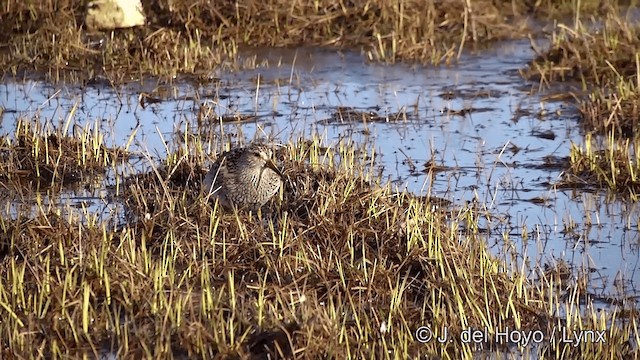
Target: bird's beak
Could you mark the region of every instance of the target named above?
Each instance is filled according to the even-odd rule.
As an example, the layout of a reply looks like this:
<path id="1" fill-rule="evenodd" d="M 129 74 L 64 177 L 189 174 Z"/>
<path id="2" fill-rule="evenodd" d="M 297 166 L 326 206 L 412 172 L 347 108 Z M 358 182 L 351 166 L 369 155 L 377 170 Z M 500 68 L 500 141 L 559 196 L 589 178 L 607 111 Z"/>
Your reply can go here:
<path id="1" fill-rule="evenodd" d="M 277 173 L 281 178 L 284 177 L 284 176 L 280 170 L 274 162 L 270 159 L 268 159 L 265 164 L 266 167 L 271 169 Z"/>

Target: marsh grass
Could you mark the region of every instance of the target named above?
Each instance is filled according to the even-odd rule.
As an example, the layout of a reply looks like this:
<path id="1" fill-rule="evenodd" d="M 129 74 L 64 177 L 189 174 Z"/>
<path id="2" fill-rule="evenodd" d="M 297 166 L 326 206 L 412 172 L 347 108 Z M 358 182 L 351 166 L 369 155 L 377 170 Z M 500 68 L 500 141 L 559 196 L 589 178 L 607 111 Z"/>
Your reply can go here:
<path id="1" fill-rule="evenodd" d="M 573 26 L 559 24 L 553 33 L 551 47 L 540 54 L 523 73 L 525 77 L 539 81 L 541 88 L 547 88 L 563 81 L 578 87 L 573 96 L 582 119 L 581 123 L 587 135 L 583 146 L 572 146 L 570 157 L 571 162 L 565 177 L 558 185 L 562 187 L 599 187 L 626 194 L 637 202 L 637 191 L 638 105 L 640 82 L 640 60 L 638 53 L 640 46 L 638 22 L 632 20 L 633 13 L 623 14 L 615 3 L 603 2 L 604 17 L 598 18 L 582 16 L 574 10 Z"/>
<path id="2" fill-rule="evenodd" d="M 533 3 L 529 3 L 531 7 L 530 9 L 540 17 L 554 19 L 565 19 L 568 17 L 573 17 L 583 15 L 597 15 L 601 16 L 619 10 L 619 6 L 625 5 L 629 6 L 628 2 L 611 0 L 583 0 L 579 1 L 571 0 L 540 0 Z"/>
<path id="3" fill-rule="evenodd" d="M 530 64 L 530 68 L 524 72 L 525 77 L 538 80 L 547 88 L 552 82 L 561 81 L 572 81 L 580 83 L 586 88 L 593 86 L 613 86 L 619 77 L 632 78 L 636 77 L 636 52 L 639 42 L 637 36 L 638 26 L 619 15 L 609 15 L 600 23 L 595 24 L 579 21 L 571 26 L 560 23 L 555 30 L 551 37 L 552 44 L 550 48 L 541 54 Z"/>
<path id="4" fill-rule="evenodd" d="M 533 347 L 492 342 L 498 330 L 542 331 L 546 340 L 535 348 L 538 356 L 550 358 L 635 358 L 639 342 L 637 302 L 633 297 L 612 301 L 602 309 L 584 277 L 561 265 L 534 264 L 533 274 L 524 273 L 527 257 L 509 262 L 489 254 L 479 219 L 493 216 L 475 204 L 445 204 L 398 190 L 383 182 L 375 168 L 375 148 L 361 148 L 346 140 L 330 144 L 317 138 L 292 142 L 277 150 L 276 158 L 286 174 L 282 192 L 258 213 L 230 212 L 209 201 L 198 186 L 211 156 L 228 146 L 199 135 L 200 131 L 185 126 L 181 143 L 166 147 L 167 157 L 161 161 L 142 153 L 150 171 L 126 176 L 116 172 L 112 197 L 126 203 L 128 217 L 116 228 L 91 216 L 91 209 L 81 207 L 84 217 L 62 216 L 51 207 L 12 214 L 2 192 L 20 187 L 25 194 L 33 189 L 20 186 L 24 179 L 38 179 L 56 187 L 78 174 L 98 174 L 128 158 L 125 150 L 106 147 L 99 123 L 79 127 L 68 122 L 52 127 L 32 118 L 19 121 L 13 136 L 3 137 L 0 162 L 0 357 L 69 358 L 114 354 L 119 358 L 267 358 L 413 358 L 417 357 L 470 358 L 487 349 L 519 352 Z M 241 43 L 255 46 L 324 45 L 339 47 L 361 46 L 371 59 L 388 61 L 411 60 L 442 62 L 455 58 L 466 45 L 513 35 L 515 29 L 500 16 L 505 10 L 481 1 L 449 2 L 440 7 L 403 2 L 394 7 L 387 2 L 292 3 L 288 6 L 272 3 L 187 2 L 144 2 L 151 26 L 91 37 L 81 32 L 81 2 L 7 2 L 0 10 L 4 19 L 17 19 L 3 24 L 3 58 L 12 72 L 44 68 L 55 81 L 105 77 L 111 84 L 152 74 L 199 73 L 235 56 Z M 635 189 L 637 147 L 612 134 L 606 151 L 595 150 L 592 139 L 572 150 L 573 175 L 585 183 L 612 184 L 617 189 Z M 548 57 L 540 66 L 541 79 L 579 79 L 587 84 L 589 72 L 607 71 L 612 67 L 586 61 L 571 73 Z M 606 342 L 563 342 L 563 331 L 604 331 Z M 443 336 L 445 326 L 452 341 L 419 343 L 413 334 L 421 326 L 430 326 L 436 336 Z M 489 342 L 463 343 L 460 337 L 468 328 L 488 330 Z M 593 37 L 568 31 L 563 36 L 576 36 L 559 55 L 580 44 L 589 49 Z M 621 61 L 613 66 L 622 78 L 632 78 Z M 516 1 L 509 3 L 512 13 L 532 10 Z M 424 6 L 420 19 L 410 17 L 413 6 Z M 598 76 L 603 85 L 608 77 Z"/>
<path id="5" fill-rule="evenodd" d="M 637 71 L 632 78 L 617 75 L 615 83 L 605 87 L 594 89 L 588 97 L 579 101 L 579 109 L 583 119 L 584 127 L 589 131 L 604 134 L 610 133 L 617 137 L 633 139 L 637 138 L 638 130 L 638 118 L 640 114 L 638 103 L 640 99 L 640 78 Z M 635 56 L 636 69 L 640 69 L 640 57 Z"/>
<path id="6" fill-rule="evenodd" d="M 637 140 L 618 137 L 612 132 L 605 138 L 599 138 L 589 134 L 585 135 L 585 145 L 572 144 L 570 155 L 570 166 L 563 179 L 556 186 L 561 187 L 584 188 L 606 188 L 616 193 L 624 194 L 634 201 L 638 201 L 638 193 L 640 186 L 638 175 L 640 168 Z"/>
<path id="7" fill-rule="evenodd" d="M 540 352 L 549 356 L 582 355 L 583 359 L 633 355 L 638 340 L 637 314 L 627 308 L 595 312 L 584 283 L 572 281 L 558 271 L 540 270 L 536 281 L 529 280 L 517 265 L 510 266 L 489 254 L 477 224 L 480 216 L 491 216 L 467 205 L 440 210 L 429 199 L 398 191 L 381 182 L 374 169 L 375 151 L 344 141 L 326 144 L 317 138 L 288 144 L 277 151 L 277 160 L 285 171 L 285 185 L 280 195 L 258 213 L 229 212 L 208 201 L 197 185 L 207 158 L 200 137 L 185 134 L 186 143 L 170 152 L 166 160 L 157 164 L 149 160 L 151 171 L 122 179 L 116 196 L 126 200 L 132 217 L 116 229 L 99 221 L 85 222 L 48 211 L 0 218 L 0 352 L 7 356 L 47 358 L 90 356 L 111 353 L 124 358 L 219 357 L 263 358 L 268 356 L 299 358 L 407 358 L 424 354 L 441 357 L 471 357 L 478 346 L 460 341 L 461 333 L 467 328 L 488 329 L 492 336 L 500 329 L 541 330 L 550 337 L 557 328 L 606 330 L 608 343 L 543 343 Z M 452 341 L 443 344 L 433 341 L 423 344 L 415 340 L 414 333 L 422 325 L 430 326 L 438 337 L 446 327 Z M 19 134 L 27 133 L 35 139 L 46 138 L 47 130 L 33 124 L 19 126 Z M 83 136 L 62 133 L 58 143 L 77 144 Z M 84 162 L 109 162 L 100 145 L 98 155 Z M 16 180 L 12 176 L 0 179 L 3 188 Z M 509 348 L 488 342 L 481 348 Z M 33 141 L 28 152 L 38 153 Z"/>
<path id="8" fill-rule="evenodd" d="M 378 0 L 358 1 L 243 1 L 142 1 L 148 24 L 140 28 L 100 33 L 88 33 L 83 26 L 84 1 L 68 0 L 29 2 L 10 0 L 0 8 L 0 17 L 5 19 L 0 27 L 0 62 L 9 74 L 22 76 L 25 71 L 38 70 L 47 73 L 48 78 L 56 81 L 79 82 L 105 79 L 115 83 L 138 79 L 150 74 L 170 78 L 179 74 L 194 74 L 203 79 L 211 69 L 252 65 L 238 62 L 238 51 L 242 46 L 263 47 L 321 46 L 339 49 L 360 49 L 369 60 L 389 62 L 405 61 L 437 64 L 451 62 L 460 56 L 463 50 L 498 40 L 525 36 L 529 32 L 527 17 L 533 16 L 543 7 L 552 7 L 553 2 L 542 6 L 533 6 L 527 1 L 500 2 L 484 0 L 450 1 L 437 2 L 408 0 L 396 2 Z"/>
<path id="9" fill-rule="evenodd" d="M 57 185 L 67 185 L 103 175 L 106 169 L 119 159 L 126 158 L 126 151 L 107 147 L 104 143 L 104 135 L 99 128 L 100 124 L 96 122 L 81 126 L 71 122 L 72 116 L 69 116 L 67 121 L 54 125 L 36 118 L 20 118 L 17 122 L 13 135 L 0 137 L 0 178 L 16 183 L 32 183 L 39 187 L 45 187 Z M 73 132 L 77 136 L 69 137 L 69 132 Z"/>

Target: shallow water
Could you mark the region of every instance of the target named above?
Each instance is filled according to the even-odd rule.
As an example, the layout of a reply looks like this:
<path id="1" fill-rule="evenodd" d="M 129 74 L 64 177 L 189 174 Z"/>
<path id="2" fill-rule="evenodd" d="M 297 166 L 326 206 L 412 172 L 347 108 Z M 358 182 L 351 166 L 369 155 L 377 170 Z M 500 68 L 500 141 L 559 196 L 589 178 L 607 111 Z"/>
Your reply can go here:
<path id="1" fill-rule="evenodd" d="M 377 150 L 376 160 L 386 178 L 397 186 L 421 195 L 427 193 L 459 203 L 476 199 L 495 216 L 482 222 L 491 251 L 531 271 L 531 277 L 535 279 L 534 264 L 553 264 L 563 260 L 573 267 L 575 273 L 589 277 L 590 291 L 597 297 L 639 296 L 640 273 L 638 219 L 639 212 L 636 204 L 606 203 L 602 195 L 570 190 L 555 190 L 551 185 L 561 176 L 561 166 L 547 166 L 544 157 L 562 158 L 568 155 L 571 142 L 582 143 L 576 113 L 560 103 L 547 103 L 531 92 L 538 84 L 528 84 L 516 73 L 533 55 L 527 41 L 514 41 L 477 54 L 466 54 L 456 66 L 433 67 L 369 64 L 357 53 L 311 49 L 259 51 L 257 69 L 235 73 L 212 73 L 211 77 L 219 80 L 204 84 L 178 79 L 171 85 L 149 80 L 117 88 L 96 84 L 82 88 L 34 81 L 0 83 L 0 105 L 6 109 L 0 123 L 0 134 L 12 134 L 18 116 L 38 116 L 55 124 L 64 121 L 74 106 L 76 123 L 98 122 L 104 130 L 111 132 L 106 145 L 125 145 L 135 128 L 131 151 L 149 154 L 159 164 L 166 154 L 165 141 L 170 150 L 180 146 L 184 128 L 193 125 L 203 102 L 212 105 L 217 115 L 249 117 L 246 121 L 223 124 L 222 131 L 232 139 L 270 136 L 281 141 L 320 134 L 330 145 L 346 138 Z M 123 213 L 120 206 L 111 202 L 102 188 L 64 193 L 56 202 L 67 210 L 84 209 L 80 217 L 98 213 L 100 219 Z M 377 121 L 362 121 L 361 117 L 340 121 L 333 116 L 338 106 L 378 115 Z M 3 216 L 14 214 L 22 199 L 1 196 Z M 448 169 L 430 176 L 423 165 L 430 160 Z M 139 97 L 142 92 L 159 101 L 140 104 Z M 135 163 L 127 172 L 143 171 L 144 166 Z M 572 234 L 564 230 L 571 223 L 578 225 Z M 214 122 L 210 131 L 219 132 L 221 128 Z M 257 53 L 248 51 L 244 57 L 251 58 Z M 214 151 L 218 145 L 209 143 L 209 150 Z M 464 109 L 472 109 L 464 114 L 455 113 Z M 525 230 L 529 240 L 522 240 Z"/>

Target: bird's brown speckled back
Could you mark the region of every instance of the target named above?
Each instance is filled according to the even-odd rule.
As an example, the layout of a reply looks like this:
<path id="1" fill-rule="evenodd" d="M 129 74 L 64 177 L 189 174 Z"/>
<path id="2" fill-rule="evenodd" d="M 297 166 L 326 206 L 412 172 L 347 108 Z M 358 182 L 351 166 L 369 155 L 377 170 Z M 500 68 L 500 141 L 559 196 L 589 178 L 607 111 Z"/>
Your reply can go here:
<path id="1" fill-rule="evenodd" d="M 278 191 L 282 184 L 282 174 L 271 158 L 273 153 L 270 148 L 262 144 L 253 144 L 245 147 L 232 149 L 220 155 L 206 175 L 203 183 L 204 191 L 210 194 L 219 201 L 222 206 L 228 209 L 235 207 L 251 210 L 256 210 L 268 202 Z"/>

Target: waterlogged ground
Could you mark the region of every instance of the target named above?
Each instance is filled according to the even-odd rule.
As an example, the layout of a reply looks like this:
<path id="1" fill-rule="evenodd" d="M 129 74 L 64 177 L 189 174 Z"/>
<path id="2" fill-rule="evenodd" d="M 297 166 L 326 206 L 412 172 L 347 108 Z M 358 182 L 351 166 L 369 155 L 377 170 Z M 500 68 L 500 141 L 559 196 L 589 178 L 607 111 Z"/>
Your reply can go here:
<path id="1" fill-rule="evenodd" d="M 119 170 L 125 175 L 149 170 L 149 160 L 161 165 L 168 151 L 181 146 L 186 131 L 207 129 L 223 140 L 270 138 L 283 142 L 320 135 L 331 146 L 350 139 L 376 152 L 375 161 L 385 179 L 416 194 L 442 197 L 458 204 L 475 201 L 486 215 L 479 221 L 491 250 L 530 272 L 532 280 L 537 278 L 536 269 L 568 264 L 568 276 L 587 279 L 591 293 L 607 307 L 613 298 L 640 297 L 640 244 L 637 221 L 640 214 L 635 204 L 605 201 L 605 194 L 553 188 L 560 176 L 572 142 L 582 143 L 576 112 L 560 102 L 546 102 L 543 94 L 531 95 L 538 85 L 525 83 L 517 73 L 533 56 L 527 41 L 503 43 L 492 50 L 464 55 L 456 66 L 434 68 L 417 66 L 368 64 L 358 53 L 338 53 L 314 49 L 245 51 L 247 62 L 257 54 L 258 68 L 238 73 L 210 73 L 203 83 L 180 78 L 170 85 L 149 79 L 113 89 L 106 80 L 79 87 L 30 81 L 0 83 L 0 105 L 6 109 L 0 123 L 0 135 L 13 133 L 18 116 L 38 116 L 43 123 L 58 126 L 72 116 L 70 132 L 95 124 L 110 134 L 105 144 L 125 146 L 137 156 Z M 79 186 L 52 197 L 45 192 L 33 199 L 4 192 L 0 195 L 2 216 L 12 216 L 19 211 L 58 207 L 66 213 L 76 211 L 93 221 L 108 221 L 115 225 L 122 220 L 123 208 L 113 198 L 114 175 L 109 173 L 98 186 Z M 214 153 L 221 141 L 208 143 Z"/>

